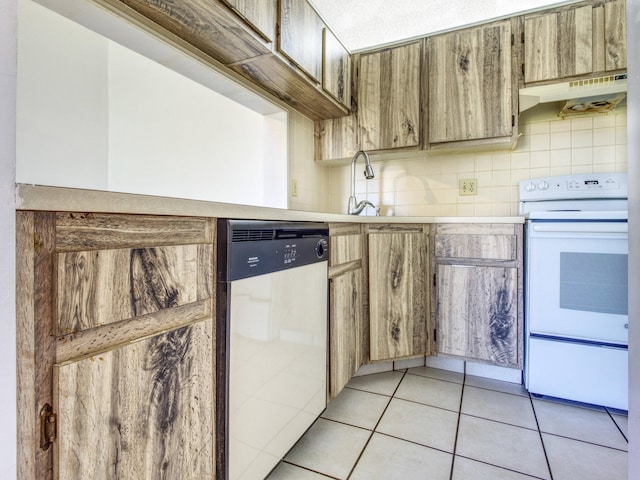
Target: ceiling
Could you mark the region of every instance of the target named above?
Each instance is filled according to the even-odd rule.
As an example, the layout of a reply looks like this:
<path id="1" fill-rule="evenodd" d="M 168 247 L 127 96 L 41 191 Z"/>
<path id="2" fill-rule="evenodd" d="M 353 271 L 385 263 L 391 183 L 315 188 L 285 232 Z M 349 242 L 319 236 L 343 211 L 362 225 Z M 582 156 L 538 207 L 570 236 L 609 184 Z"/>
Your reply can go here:
<path id="1" fill-rule="evenodd" d="M 310 0 L 318 12 L 350 52 L 352 52 L 411 38 L 454 29 L 462 26 L 481 23 L 491 19 L 496 19 L 527 11 L 540 9 L 553 5 L 572 3 L 578 0 L 397 0 Z"/>

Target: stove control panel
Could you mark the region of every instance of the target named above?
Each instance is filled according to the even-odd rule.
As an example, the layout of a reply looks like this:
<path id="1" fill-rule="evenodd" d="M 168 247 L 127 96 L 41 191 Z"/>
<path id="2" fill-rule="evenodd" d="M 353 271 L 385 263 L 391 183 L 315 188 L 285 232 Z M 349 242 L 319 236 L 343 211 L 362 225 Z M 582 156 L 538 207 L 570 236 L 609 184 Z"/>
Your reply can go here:
<path id="1" fill-rule="evenodd" d="M 520 181 L 519 186 L 519 196 L 521 202 L 551 200 L 563 200 L 593 198 L 627 198 L 627 175 L 623 173 L 612 173 L 610 174 L 585 174 L 539 178 Z"/>
<path id="2" fill-rule="evenodd" d="M 593 178 L 584 180 L 571 180 L 567 181 L 567 190 L 586 190 L 613 189 L 620 190 L 620 182 L 615 178 L 610 178 L 606 177 L 601 179 L 597 178 Z"/>

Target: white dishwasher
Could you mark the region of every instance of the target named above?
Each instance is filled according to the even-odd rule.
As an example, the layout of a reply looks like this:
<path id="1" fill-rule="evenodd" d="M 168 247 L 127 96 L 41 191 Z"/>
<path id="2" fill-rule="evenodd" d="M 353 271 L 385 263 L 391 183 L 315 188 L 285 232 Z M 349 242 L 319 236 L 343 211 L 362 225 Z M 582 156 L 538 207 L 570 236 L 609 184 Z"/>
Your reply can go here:
<path id="1" fill-rule="evenodd" d="M 328 227 L 323 223 L 228 220 L 218 219 L 218 245 L 217 334 L 218 350 L 217 377 L 217 477 L 232 480 L 257 480 L 265 478 L 326 407 L 327 381 Z"/>

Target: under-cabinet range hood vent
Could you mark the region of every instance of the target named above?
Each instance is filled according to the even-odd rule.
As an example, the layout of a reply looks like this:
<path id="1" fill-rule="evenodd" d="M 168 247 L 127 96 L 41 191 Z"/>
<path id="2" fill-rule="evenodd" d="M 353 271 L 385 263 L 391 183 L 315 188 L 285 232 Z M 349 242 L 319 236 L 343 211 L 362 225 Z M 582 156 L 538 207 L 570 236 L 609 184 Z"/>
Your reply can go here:
<path id="1" fill-rule="evenodd" d="M 560 83 L 524 88 L 519 90 L 519 107 L 520 113 L 541 103 L 566 101 L 559 114 L 564 116 L 587 113 L 611 111 L 626 97 L 627 83 L 627 74 L 621 74 Z"/>

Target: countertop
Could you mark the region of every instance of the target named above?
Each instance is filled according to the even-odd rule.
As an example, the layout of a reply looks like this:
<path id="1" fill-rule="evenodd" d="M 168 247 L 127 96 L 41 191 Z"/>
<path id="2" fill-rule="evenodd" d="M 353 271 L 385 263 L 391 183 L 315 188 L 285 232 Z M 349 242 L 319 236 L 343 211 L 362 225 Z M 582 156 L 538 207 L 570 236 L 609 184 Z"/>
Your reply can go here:
<path id="1" fill-rule="evenodd" d="M 211 217 L 245 219 L 270 220 L 305 221 L 371 223 L 524 223 L 524 216 L 474 217 L 434 217 L 356 216 L 351 215 L 301 211 L 205 201 L 135 194 L 57 187 L 16 184 L 16 209 L 21 210 L 114 213 Z"/>

